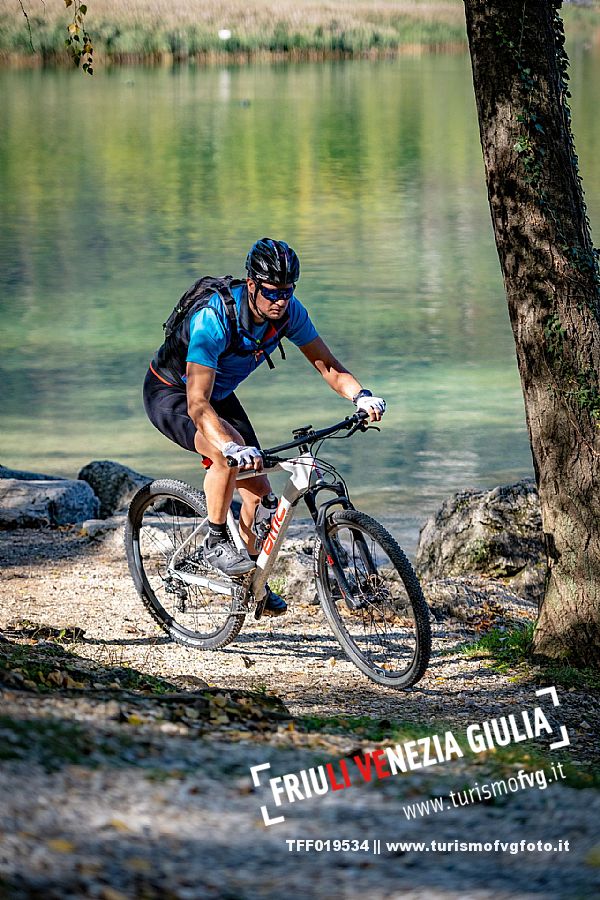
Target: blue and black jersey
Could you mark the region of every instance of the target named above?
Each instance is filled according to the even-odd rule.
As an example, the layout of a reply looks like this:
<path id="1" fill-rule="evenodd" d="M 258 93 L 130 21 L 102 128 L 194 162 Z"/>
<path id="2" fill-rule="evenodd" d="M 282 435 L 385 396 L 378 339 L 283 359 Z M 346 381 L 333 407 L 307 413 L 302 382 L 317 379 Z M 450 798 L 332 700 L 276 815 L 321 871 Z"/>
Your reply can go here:
<path id="1" fill-rule="evenodd" d="M 232 288 L 231 293 L 236 305 L 237 317 L 237 332 L 235 348 L 231 346 L 232 328 L 221 296 L 216 292 L 204 302 L 201 308 L 189 316 L 179 335 L 177 352 L 166 359 L 165 344 L 156 352 L 152 367 L 158 376 L 181 383 L 185 383 L 185 363 L 192 362 L 215 369 L 216 375 L 211 399 L 222 400 L 233 392 L 277 347 L 281 337 L 277 321 L 257 324 L 253 321 L 248 305 L 246 284 L 241 284 Z M 316 338 L 318 334 L 304 306 L 294 295 L 288 303 L 284 335 L 298 347 L 302 347 Z"/>

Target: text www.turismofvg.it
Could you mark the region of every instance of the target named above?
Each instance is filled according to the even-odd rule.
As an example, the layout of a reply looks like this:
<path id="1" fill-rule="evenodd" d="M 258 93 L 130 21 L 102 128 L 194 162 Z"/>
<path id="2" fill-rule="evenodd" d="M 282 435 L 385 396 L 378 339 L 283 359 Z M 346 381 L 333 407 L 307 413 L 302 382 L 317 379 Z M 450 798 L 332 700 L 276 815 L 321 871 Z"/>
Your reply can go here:
<path id="1" fill-rule="evenodd" d="M 551 766 L 552 774 L 548 775 L 544 769 L 540 769 L 530 772 L 520 769 L 515 776 L 500 779 L 482 784 L 476 783 L 471 787 L 458 791 L 449 791 L 447 796 L 431 798 L 411 804 L 403 806 L 403 811 L 406 818 L 410 820 L 469 805 L 487 801 L 526 789 L 536 788 L 540 790 L 546 789 L 549 784 L 566 777 L 562 763 L 558 762 Z"/>

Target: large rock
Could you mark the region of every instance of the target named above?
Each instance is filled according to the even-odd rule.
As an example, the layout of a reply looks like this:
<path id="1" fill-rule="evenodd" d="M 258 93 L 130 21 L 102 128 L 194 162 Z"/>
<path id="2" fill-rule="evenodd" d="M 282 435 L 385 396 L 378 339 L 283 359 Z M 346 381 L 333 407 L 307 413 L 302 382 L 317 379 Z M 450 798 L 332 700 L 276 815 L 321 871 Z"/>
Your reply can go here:
<path id="1" fill-rule="evenodd" d="M 464 490 L 445 501 L 438 513 L 427 521 L 421 531 L 416 556 L 416 570 L 423 580 L 445 579 L 475 573 L 501 580 L 518 595 L 530 600 L 538 600 L 543 594 L 546 571 L 546 559 L 537 491 L 533 479 L 526 479 L 513 485 L 498 487 L 490 491 Z"/>
<path id="2" fill-rule="evenodd" d="M 59 476 L 54 476 L 43 474 L 29 472 L 21 470 L 16 470 L 0 465 L 0 479 L 11 479 L 35 481 L 46 481 L 65 480 Z"/>
<path id="3" fill-rule="evenodd" d="M 0 480 L 0 528 L 39 527 L 50 525 L 63 525 L 77 523 L 98 516 L 98 501 L 89 485 L 84 482 L 66 479 L 54 480 L 24 480 L 7 478 Z"/>
<path id="4" fill-rule="evenodd" d="M 89 462 L 78 474 L 78 479 L 88 483 L 100 501 L 100 518 L 108 518 L 128 505 L 135 493 L 142 487 L 154 479 L 139 473 L 124 465 L 107 460 Z"/>
<path id="5" fill-rule="evenodd" d="M 127 517 L 126 511 L 122 511 L 117 514 L 106 519 L 93 519 L 85 521 L 81 524 L 80 535 L 89 539 L 91 543 L 97 544 L 99 549 L 104 556 L 113 557 L 122 560 L 125 554 L 124 541 L 124 530 Z"/>
<path id="6" fill-rule="evenodd" d="M 292 538 L 284 540 L 274 571 L 274 577 L 270 580 L 278 587 L 278 577 L 283 579 L 282 594 L 288 603 L 296 605 L 312 605 L 315 601 L 316 592 L 313 565 L 313 549 L 312 540 L 305 538 Z"/>

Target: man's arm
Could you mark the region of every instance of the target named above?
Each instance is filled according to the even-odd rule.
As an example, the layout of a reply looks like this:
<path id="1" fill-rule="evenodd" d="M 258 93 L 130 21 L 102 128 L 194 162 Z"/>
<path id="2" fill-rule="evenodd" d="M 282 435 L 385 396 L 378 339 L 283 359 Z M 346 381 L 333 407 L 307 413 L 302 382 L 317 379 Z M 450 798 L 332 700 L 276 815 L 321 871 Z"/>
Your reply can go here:
<path id="1" fill-rule="evenodd" d="M 249 448 L 240 442 L 240 437 L 228 423 L 219 417 L 211 405 L 210 401 L 216 374 L 216 369 L 195 363 L 188 362 L 186 368 L 187 396 L 188 413 L 202 438 L 223 455 L 230 456 L 237 460 L 237 465 L 242 469 L 252 468 L 259 472 L 263 467 L 262 457 L 256 448 Z"/>
<path id="2" fill-rule="evenodd" d="M 219 417 L 210 403 L 210 399 L 217 370 L 210 367 L 188 362 L 186 366 L 186 381 L 188 414 L 192 420 L 202 440 L 200 444 L 196 440 L 196 449 L 205 455 L 208 451 L 201 445 L 203 441 L 220 452 L 222 456 L 232 457 L 242 470 L 253 469 L 260 472 L 263 467 L 262 457 L 258 448 L 246 446 L 241 437 L 227 422 Z M 215 461 L 213 453 L 209 457 Z"/>
<path id="3" fill-rule="evenodd" d="M 351 400 L 361 389 L 361 385 L 356 379 L 334 356 L 322 338 L 318 337 L 299 348 L 309 361 L 319 372 L 332 389 L 345 399 Z"/>
<path id="4" fill-rule="evenodd" d="M 186 366 L 186 380 L 188 413 L 197 429 L 207 441 L 221 452 L 225 445 L 235 439 L 235 435 L 230 431 L 227 423 L 220 419 L 210 403 L 210 399 L 214 384 L 216 373 L 215 369 L 195 363 L 188 362 Z"/>
<path id="5" fill-rule="evenodd" d="M 342 397 L 351 401 L 363 388 L 358 381 L 335 357 L 322 339 L 318 337 L 299 348 L 309 361 L 319 372 L 332 389 Z M 385 405 L 381 400 L 381 409 L 373 407 L 368 410 L 371 421 L 380 421 Z M 380 398 L 372 398 L 377 401 Z"/>

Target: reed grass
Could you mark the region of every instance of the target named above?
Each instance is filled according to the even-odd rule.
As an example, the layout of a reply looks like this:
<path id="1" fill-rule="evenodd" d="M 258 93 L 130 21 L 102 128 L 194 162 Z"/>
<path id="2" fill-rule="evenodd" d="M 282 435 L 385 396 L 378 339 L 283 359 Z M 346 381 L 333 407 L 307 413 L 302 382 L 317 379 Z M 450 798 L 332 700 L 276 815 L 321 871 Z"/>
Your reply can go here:
<path id="1" fill-rule="evenodd" d="M 366 55 L 448 48 L 467 49 L 463 0 L 287 0 L 177 0 L 88 0 L 87 26 L 94 42 L 96 62 L 160 62 L 176 60 L 195 60 L 202 61 L 253 58 L 263 56 L 298 58 Z M 33 64 L 70 61 L 64 45 L 69 15 L 62 0 L 22 0 L 31 28 L 31 37 L 18 0 L 0 0 L 0 61 Z M 600 3 L 595 0 L 586 8 L 565 6 L 565 14 L 575 30 L 589 41 L 600 36 Z M 218 35 L 225 30 L 232 33 L 228 39 Z"/>
<path id="2" fill-rule="evenodd" d="M 467 46 L 462 0 L 326 0 L 320 3 L 313 0 L 231 0 L 184 0 L 174 3 L 169 0 L 88 0 L 87 26 L 93 39 L 96 56 L 110 62 L 159 61 L 163 59 L 196 59 L 262 55 L 355 55 L 370 52 L 386 52 L 418 47 Z M 16 0 L 0 0 L 0 53 L 6 59 L 13 57 L 42 61 L 68 59 L 64 42 L 69 15 L 61 0 L 23 0 L 31 28 L 32 51 L 27 23 Z M 228 39 L 218 35 L 225 30 L 232 33 Z"/>

